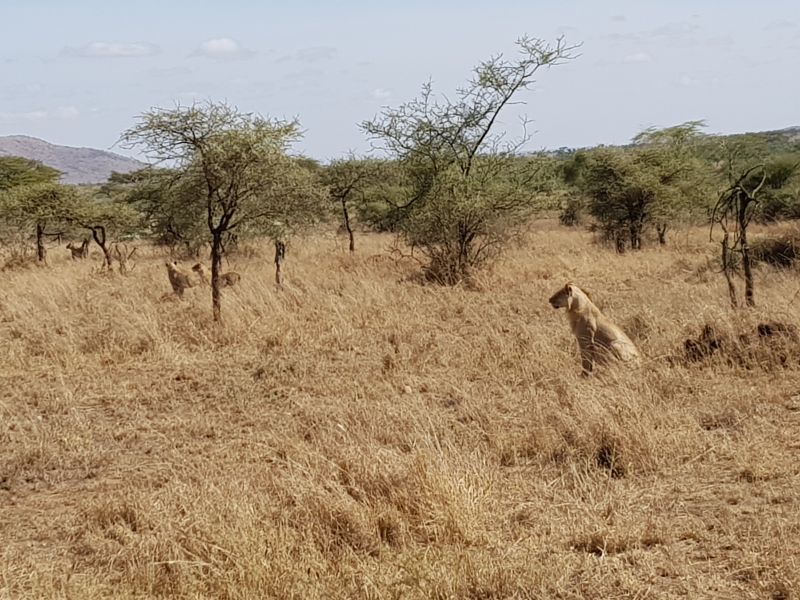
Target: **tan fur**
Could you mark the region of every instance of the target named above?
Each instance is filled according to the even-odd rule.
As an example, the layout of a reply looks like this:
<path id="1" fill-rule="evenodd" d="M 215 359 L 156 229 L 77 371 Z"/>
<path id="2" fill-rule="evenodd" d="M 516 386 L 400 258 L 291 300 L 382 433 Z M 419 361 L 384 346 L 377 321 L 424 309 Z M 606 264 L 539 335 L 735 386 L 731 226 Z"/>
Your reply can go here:
<path id="1" fill-rule="evenodd" d="M 235 285 L 240 281 L 241 277 L 238 273 L 234 272 L 220 273 L 220 287 L 227 287 Z M 203 263 L 197 263 L 191 268 L 198 276 L 201 282 L 206 285 L 210 285 L 210 274 Z"/>
<path id="2" fill-rule="evenodd" d="M 221 287 L 227 287 L 232 286 L 236 284 L 240 281 L 241 277 L 237 272 L 228 272 L 224 273 L 220 276 L 221 280 Z"/>
<path id="3" fill-rule="evenodd" d="M 173 262 L 167 262 L 166 266 L 168 273 L 169 280 L 174 292 L 178 297 L 182 297 L 185 289 L 195 286 L 195 282 L 190 274 L 183 271 L 174 260 Z"/>
<path id="4" fill-rule="evenodd" d="M 198 278 L 202 284 L 206 285 L 210 285 L 210 277 L 208 272 L 205 266 L 201 263 L 197 263 L 192 267 L 192 271 L 197 274 Z"/>
<path id="5" fill-rule="evenodd" d="M 70 250 L 71 254 L 71 258 L 74 260 L 83 259 L 88 257 L 89 240 L 85 239 L 79 247 L 72 242 L 71 242 L 66 245 L 66 248 Z"/>
<path id="6" fill-rule="evenodd" d="M 571 283 L 568 283 L 548 300 L 554 308 L 566 308 L 571 329 L 578 342 L 584 375 L 591 375 L 595 364 L 601 364 L 610 359 L 616 359 L 623 362 L 636 362 L 639 358 L 639 352 L 628 336 L 598 309 L 585 292 Z"/>

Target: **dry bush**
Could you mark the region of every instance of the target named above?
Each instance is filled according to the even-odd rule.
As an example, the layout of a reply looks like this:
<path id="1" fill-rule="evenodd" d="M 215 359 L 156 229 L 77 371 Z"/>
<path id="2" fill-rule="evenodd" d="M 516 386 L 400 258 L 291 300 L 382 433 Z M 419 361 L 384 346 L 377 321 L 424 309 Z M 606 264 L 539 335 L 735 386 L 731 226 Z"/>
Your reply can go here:
<path id="1" fill-rule="evenodd" d="M 683 344 L 683 358 L 690 363 L 712 361 L 733 364 L 749 369 L 757 367 L 769 370 L 778 367 L 787 367 L 800 364 L 800 336 L 797 325 L 776 321 L 765 321 L 754 326 L 746 323 L 739 323 L 734 326 L 723 326 L 706 323 L 696 337 L 687 338 Z"/>
<path id="2" fill-rule="evenodd" d="M 0 382 L 0 598 L 536 598 L 683 597 L 780 598 L 800 589 L 800 475 L 795 462 L 800 423 L 800 361 L 788 360 L 778 368 L 717 357 L 695 363 L 670 358 L 708 322 L 734 338 L 771 322 L 800 324 L 792 271 L 771 271 L 758 275 L 759 308 L 737 315 L 730 312 L 722 276 L 696 277 L 716 250 L 699 230 L 676 238 L 672 247 L 622 255 L 591 245 L 591 234 L 540 222 L 474 289 L 419 286 L 407 280 L 417 267 L 407 261 L 378 260 L 391 238 L 362 235 L 361 255 L 347 256 L 324 236 L 297 245 L 287 266 L 285 290 L 275 290 L 269 263 L 236 258 L 243 281 L 224 301 L 222 326 L 213 324 L 208 289 L 190 288 L 182 302 L 161 302 L 170 289 L 160 251 L 143 248 L 129 277 L 99 278 L 88 265 L 55 256 L 49 268 L 7 272 L 0 294 L 0 336 L 4 354 Z M 546 304 L 553 287 L 570 280 L 591 290 L 594 300 L 630 330 L 645 358 L 638 371 L 610 369 L 590 382 L 578 377 L 575 343 L 560 314 Z"/>
<path id="3" fill-rule="evenodd" d="M 794 266 L 800 253 L 800 227 L 791 222 L 786 222 L 767 227 L 756 225 L 753 238 L 750 242 L 752 258 L 755 262 L 772 266 L 778 269 L 786 269 Z"/>
<path id="4" fill-rule="evenodd" d="M 776 267 L 787 268 L 793 266 L 800 253 L 800 238 L 795 235 L 772 238 L 763 238 L 757 239 L 751 244 L 753 257 L 756 262 L 761 263 L 765 263 Z"/>

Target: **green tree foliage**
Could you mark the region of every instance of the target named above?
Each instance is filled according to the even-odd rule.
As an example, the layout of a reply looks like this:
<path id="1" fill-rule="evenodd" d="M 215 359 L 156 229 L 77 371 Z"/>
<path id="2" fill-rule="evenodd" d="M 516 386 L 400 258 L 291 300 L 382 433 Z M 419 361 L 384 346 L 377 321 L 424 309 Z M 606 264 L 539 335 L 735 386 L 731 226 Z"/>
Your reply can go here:
<path id="1" fill-rule="evenodd" d="M 795 154 L 778 154 L 767 159 L 764 164 L 765 178 L 765 183 L 760 196 L 759 216 L 762 221 L 775 221 L 783 219 L 800 219 L 800 153 Z"/>
<path id="2" fill-rule="evenodd" d="M 641 249 L 645 230 L 650 226 L 657 231 L 660 243 L 665 243 L 667 228 L 682 219 L 688 219 L 707 210 L 708 183 L 703 165 L 694 152 L 694 143 L 700 136 L 701 122 L 691 122 L 662 130 L 647 130 L 636 137 L 631 148 L 600 148 L 575 157 L 565 172 L 568 181 L 574 182 L 588 198 L 588 210 L 598 222 L 607 238 L 615 241 L 619 250 L 624 249 L 626 237 L 632 249 Z"/>
<path id="3" fill-rule="evenodd" d="M 793 219 L 800 218 L 800 141 L 788 131 L 753 133 L 707 138 L 702 144 L 702 155 L 715 166 L 719 190 L 734 184 L 740 174 L 759 164 L 766 176 L 765 183 L 761 190 L 754 214 L 754 218 L 767 222 L 783 219 Z M 753 182 L 743 182 L 752 187 Z"/>
<path id="4" fill-rule="evenodd" d="M 402 205 L 410 196 L 412 188 L 411 183 L 403 166 L 396 160 L 377 160 L 374 165 L 378 172 L 371 184 L 367 186 L 363 193 L 353 199 L 353 205 L 358 221 L 376 231 L 387 232 L 396 232 L 398 221 L 403 213 L 396 208 Z"/>
<path id="5" fill-rule="evenodd" d="M 80 199 L 74 187 L 53 183 L 35 183 L 31 184 L 18 185 L 0 196 L 0 217 L 4 223 L 6 231 L 14 231 L 23 232 L 23 236 L 35 239 L 37 260 L 44 263 L 46 259 L 46 237 L 61 236 L 73 221 L 79 209 Z"/>
<path id="6" fill-rule="evenodd" d="M 588 156 L 587 152 L 583 150 L 573 151 L 574 152 L 562 151 L 558 152 L 556 159 L 556 172 L 564 184 L 560 205 L 559 220 L 561 224 L 570 227 L 578 225 L 582 222 L 587 211 L 587 202 L 585 194 L 583 177 Z"/>
<path id="7" fill-rule="evenodd" d="M 428 259 L 427 274 L 438 282 L 453 284 L 468 276 L 470 271 L 494 255 L 511 230 L 533 207 L 531 189 L 540 168 L 534 163 L 514 160 L 528 136 L 515 143 L 505 141 L 504 136 L 495 132 L 500 114 L 523 91 L 532 85 L 536 72 L 571 59 L 573 48 L 559 39 L 554 45 L 525 37 L 518 41 L 519 56 L 514 61 L 496 55 L 475 68 L 474 77 L 451 98 L 434 95 L 431 84 L 425 84 L 419 97 L 396 108 L 387 109 L 371 121 L 364 122 L 361 127 L 392 157 L 397 159 L 409 183 L 408 194 L 399 202 L 390 206 L 395 226 L 412 248 L 418 248 Z"/>
<path id="8" fill-rule="evenodd" d="M 140 214 L 132 207 L 126 203 L 105 198 L 94 199 L 86 197 L 79 205 L 71 221 L 90 232 L 93 239 L 103 253 L 103 266 L 110 271 L 113 265 L 112 244 L 136 236 L 140 227 Z"/>
<path id="9" fill-rule="evenodd" d="M 58 170 L 44 165 L 39 162 L 20 157 L 12 156 L 0 156 L 0 192 L 6 191 L 16 187 L 30 185 L 48 183 L 55 183 L 61 174 Z"/>
<path id="10" fill-rule="evenodd" d="M 702 130 L 705 126 L 704 121 L 690 121 L 679 125 L 661 129 L 650 128 L 637 135 L 633 140 L 636 150 L 642 154 L 644 163 L 655 171 L 660 186 L 659 197 L 653 212 L 654 224 L 660 244 L 666 243 L 665 236 L 668 228 L 680 222 L 694 221 L 698 217 L 706 218 L 710 207 L 708 198 L 712 197 L 712 187 L 707 167 L 698 154 L 698 145 L 703 138 Z"/>
<path id="11" fill-rule="evenodd" d="M 321 174 L 321 181 L 328 191 L 331 200 L 336 204 L 341 217 L 341 223 L 349 238 L 349 252 L 355 252 L 355 240 L 353 230 L 351 211 L 353 203 L 363 204 L 368 195 L 381 181 L 383 161 L 372 159 L 360 159 L 352 155 L 347 158 L 331 161 L 324 169 Z"/>
<path id="12" fill-rule="evenodd" d="M 174 169 L 158 168 L 146 168 L 139 171 L 122 175 L 114 173 L 100 192 L 109 197 L 128 204 L 140 213 L 142 229 L 152 236 L 156 243 L 165 245 L 174 249 L 180 247 L 189 256 L 197 256 L 201 248 L 208 240 L 208 231 L 205 208 L 193 197 L 197 190 Z"/>
<path id="13" fill-rule="evenodd" d="M 319 217 L 322 194 L 310 172 L 287 154 L 290 144 L 299 138 L 298 122 L 267 119 L 257 115 L 243 113 L 224 103 L 209 103 L 167 110 L 155 109 L 141 115 L 136 125 L 123 134 L 123 142 L 127 147 L 140 146 L 155 164 L 166 164 L 175 170 L 175 175 L 160 182 L 169 193 L 175 192 L 185 203 L 185 215 L 202 215 L 210 237 L 212 260 L 212 306 L 215 321 L 221 319 L 220 288 L 219 276 L 226 235 L 267 234 L 277 239 Z"/>

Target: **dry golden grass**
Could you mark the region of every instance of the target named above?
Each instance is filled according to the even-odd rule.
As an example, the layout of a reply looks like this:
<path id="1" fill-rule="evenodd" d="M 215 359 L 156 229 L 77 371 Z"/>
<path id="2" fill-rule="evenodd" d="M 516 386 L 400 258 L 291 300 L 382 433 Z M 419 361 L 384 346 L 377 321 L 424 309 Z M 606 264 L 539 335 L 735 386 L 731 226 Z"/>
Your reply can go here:
<path id="1" fill-rule="evenodd" d="M 170 289 L 161 255 L 145 252 L 131 276 L 99 276 L 90 263 L 75 263 L 51 250 L 51 267 L 5 272 L 0 292 L 0 598 L 10 598 L 590 598 L 792 598 L 800 587 L 800 353 L 782 368 L 769 361 L 750 369 L 718 360 L 688 366 L 668 360 L 706 321 L 734 331 L 766 319 L 800 324 L 795 271 L 759 270 L 756 309 L 733 315 L 722 277 L 709 267 L 711 252 L 703 231 L 680 234 L 672 247 L 619 256 L 591 244 L 589 235 L 541 223 L 472 289 L 420 286 L 408 280 L 415 267 L 384 258 L 388 237 L 360 237 L 358 255 L 349 258 L 331 236 L 291 247 L 285 290 L 275 290 L 269 254 L 231 261 L 243 282 L 223 295 L 224 328 L 211 323 L 209 290 L 189 288 L 183 301 L 163 301 Z M 548 307 L 547 298 L 568 279 L 580 284 L 635 339 L 646 359 L 641 371 L 609 371 L 593 380 L 582 380 L 574 341 L 562 313 Z"/>

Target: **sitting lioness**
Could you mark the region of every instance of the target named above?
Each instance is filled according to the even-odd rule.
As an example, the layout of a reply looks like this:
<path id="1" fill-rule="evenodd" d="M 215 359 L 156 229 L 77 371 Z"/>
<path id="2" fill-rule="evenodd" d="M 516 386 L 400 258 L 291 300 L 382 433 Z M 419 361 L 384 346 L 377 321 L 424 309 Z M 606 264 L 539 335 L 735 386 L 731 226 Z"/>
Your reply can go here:
<path id="1" fill-rule="evenodd" d="M 638 360 L 639 354 L 635 346 L 628 336 L 599 310 L 584 291 L 569 282 L 548 300 L 555 309 L 565 307 L 572 331 L 578 342 L 584 376 L 591 376 L 595 363 L 602 363 L 612 358 L 625 362 Z"/>

